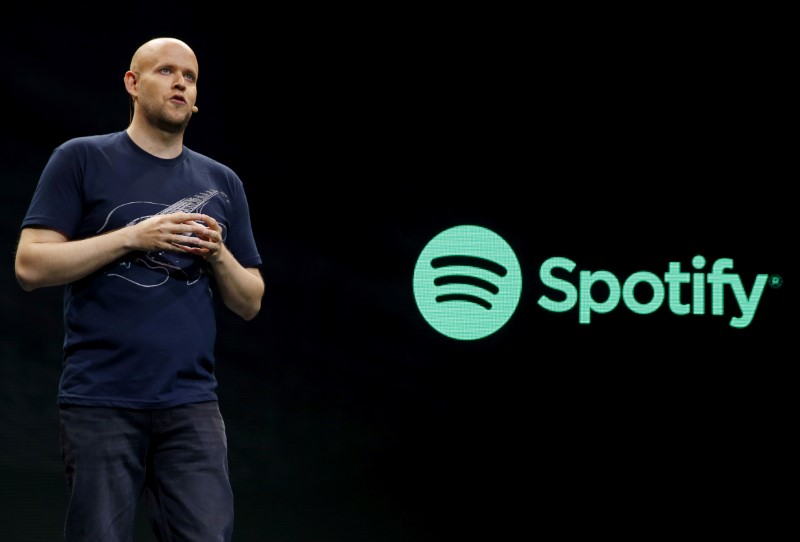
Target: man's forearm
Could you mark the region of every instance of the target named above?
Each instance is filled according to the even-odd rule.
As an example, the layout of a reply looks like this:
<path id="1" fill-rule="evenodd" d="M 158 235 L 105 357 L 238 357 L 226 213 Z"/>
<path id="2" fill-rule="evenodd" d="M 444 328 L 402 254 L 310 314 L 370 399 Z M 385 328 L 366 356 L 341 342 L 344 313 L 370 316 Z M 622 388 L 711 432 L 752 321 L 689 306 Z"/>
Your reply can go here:
<path id="1" fill-rule="evenodd" d="M 134 250 L 184 252 L 179 244 L 187 242 L 187 236 L 206 234 L 207 228 L 196 221 L 210 218 L 203 214 L 179 212 L 161 215 L 155 215 L 135 225 L 121 228 L 98 236 L 70 242 L 63 234 L 51 229 L 29 227 L 22 230 L 17 251 L 15 268 L 18 281 L 25 290 L 66 284 L 84 277 Z"/>
<path id="2" fill-rule="evenodd" d="M 130 250 L 126 244 L 127 231 L 119 230 L 86 239 L 69 241 L 58 232 L 38 230 L 23 230 L 16 255 L 15 268 L 17 279 L 24 290 L 30 291 L 38 288 L 68 284 L 84 277 L 123 256 Z"/>
<path id="3" fill-rule="evenodd" d="M 256 316 L 260 310 L 264 289 L 264 282 L 257 268 L 243 268 L 223 244 L 220 256 L 212 263 L 211 268 L 223 301 L 228 308 L 246 320 L 250 320 Z"/>

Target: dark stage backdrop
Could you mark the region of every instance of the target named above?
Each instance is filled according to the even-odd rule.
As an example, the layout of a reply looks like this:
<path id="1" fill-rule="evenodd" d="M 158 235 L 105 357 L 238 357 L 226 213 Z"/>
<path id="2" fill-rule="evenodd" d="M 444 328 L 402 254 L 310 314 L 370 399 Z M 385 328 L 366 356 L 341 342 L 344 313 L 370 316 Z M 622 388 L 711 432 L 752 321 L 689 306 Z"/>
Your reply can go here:
<path id="1" fill-rule="evenodd" d="M 66 505 L 55 402 L 61 359 L 61 288 L 24 293 L 13 278 L 13 252 L 22 218 L 51 149 L 72 137 L 123 130 L 129 119 L 123 77 L 134 49 L 151 37 L 168 35 L 187 40 L 200 58 L 198 112 L 188 127 L 185 145 L 231 166 L 244 181 L 267 283 L 261 314 L 248 323 L 220 310 L 218 355 L 219 403 L 226 418 L 237 511 L 235 541 L 406 542 L 604 534 L 622 538 L 749 533 L 763 539 L 788 514 L 787 483 L 792 401 L 790 326 L 795 275 L 788 264 L 798 236 L 791 189 L 788 82 L 783 33 L 752 15 L 523 11 L 344 9 L 247 12 L 220 5 L 218 11 L 175 13 L 181 6 L 136 6 L 123 16 L 73 6 L 37 11 L 9 9 L 2 17 L 0 68 L 3 279 L 0 283 L 0 540 L 51 541 L 59 539 Z M 467 258 L 460 267 L 433 267 L 435 258 L 461 254 L 502 263 L 504 277 Z M 437 290 L 493 300 L 489 309 L 471 300 L 434 302 Z M 140 516 L 136 541 L 155 540 Z M 457 226 L 473 226 L 466 236 L 447 237 Z"/>

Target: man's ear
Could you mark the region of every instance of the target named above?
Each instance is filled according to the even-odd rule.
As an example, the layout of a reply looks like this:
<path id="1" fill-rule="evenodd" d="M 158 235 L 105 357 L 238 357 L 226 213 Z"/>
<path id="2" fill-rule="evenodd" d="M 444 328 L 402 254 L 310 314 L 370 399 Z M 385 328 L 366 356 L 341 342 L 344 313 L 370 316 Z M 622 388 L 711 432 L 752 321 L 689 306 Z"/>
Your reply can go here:
<path id="1" fill-rule="evenodd" d="M 124 76 L 124 82 L 129 98 L 129 124 L 132 122 L 135 110 L 134 103 L 137 97 L 137 88 L 138 81 L 136 72 L 131 71 L 127 71 Z"/>
<path id="2" fill-rule="evenodd" d="M 124 83 L 127 91 L 132 97 L 136 95 L 138 83 L 138 77 L 136 73 L 132 71 L 127 71 L 124 76 Z"/>

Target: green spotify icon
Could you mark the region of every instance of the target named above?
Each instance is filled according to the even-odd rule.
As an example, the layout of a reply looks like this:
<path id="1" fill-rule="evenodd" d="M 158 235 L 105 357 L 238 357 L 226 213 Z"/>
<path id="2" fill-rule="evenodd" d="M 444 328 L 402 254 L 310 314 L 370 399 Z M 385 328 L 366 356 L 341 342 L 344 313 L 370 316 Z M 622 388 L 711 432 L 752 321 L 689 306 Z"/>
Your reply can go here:
<path id="1" fill-rule="evenodd" d="M 522 277 L 520 267 L 515 253 L 504 239 L 489 229 L 472 225 L 461 225 L 442 231 L 427 243 L 416 262 L 413 279 L 413 287 L 416 303 L 425 320 L 438 332 L 448 337 L 459 340 L 474 340 L 483 338 L 495 332 L 508 322 L 519 302 L 522 288 Z"/>

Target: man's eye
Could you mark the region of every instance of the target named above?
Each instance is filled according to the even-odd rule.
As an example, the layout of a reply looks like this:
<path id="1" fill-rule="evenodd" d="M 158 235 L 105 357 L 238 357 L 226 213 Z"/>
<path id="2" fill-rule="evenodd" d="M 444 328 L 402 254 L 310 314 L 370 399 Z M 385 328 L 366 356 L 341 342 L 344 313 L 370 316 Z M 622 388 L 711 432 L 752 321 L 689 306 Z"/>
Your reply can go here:
<path id="1" fill-rule="evenodd" d="M 187 80 L 193 81 L 195 80 L 195 76 L 191 74 L 188 74 L 185 76 Z"/>
<path id="2" fill-rule="evenodd" d="M 163 73 L 170 73 L 173 71 L 169 68 L 164 67 L 166 68 L 161 68 L 160 72 L 161 71 Z"/>

